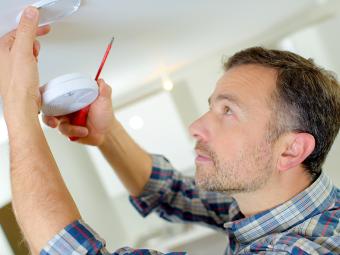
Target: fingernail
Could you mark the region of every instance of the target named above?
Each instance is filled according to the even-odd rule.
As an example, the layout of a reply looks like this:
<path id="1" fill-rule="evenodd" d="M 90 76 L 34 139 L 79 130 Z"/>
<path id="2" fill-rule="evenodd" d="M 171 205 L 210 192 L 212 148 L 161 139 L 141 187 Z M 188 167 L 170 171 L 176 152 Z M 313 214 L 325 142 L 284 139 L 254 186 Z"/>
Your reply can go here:
<path id="1" fill-rule="evenodd" d="M 87 136 L 88 135 L 88 131 L 86 130 L 82 130 L 81 133 L 82 136 Z"/>
<path id="2" fill-rule="evenodd" d="M 38 13 L 37 9 L 33 7 L 28 7 L 24 10 L 24 14 L 26 18 L 34 20 L 32 19 L 35 19 Z"/>

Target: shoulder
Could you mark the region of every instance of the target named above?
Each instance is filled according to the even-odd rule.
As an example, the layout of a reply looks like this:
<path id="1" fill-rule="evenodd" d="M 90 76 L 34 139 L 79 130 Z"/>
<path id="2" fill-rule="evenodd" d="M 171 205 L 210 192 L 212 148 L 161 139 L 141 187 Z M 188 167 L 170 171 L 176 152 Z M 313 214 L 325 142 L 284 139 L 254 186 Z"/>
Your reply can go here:
<path id="1" fill-rule="evenodd" d="M 340 214 L 340 208 L 334 206 L 328 210 L 314 216 L 306 220 L 283 233 L 274 235 L 272 241 L 274 249 L 283 250 L 293 254 L 340 254 L 340 226 L 339 222 Z"/>
<path id="2" fill-rule="evenodd" d="M 274 246 L 278 248 L 287 250 L 293 254 L 340 254 L 340 225 L 339 221 L 340 217 L 340 189 L 335 188 L 332 190 L 336 193 L 334 201 L 329 205 L 327 210 L 317 213 L 313 216 L 305 220 L 281 234 L 277 234 L 274 240 Z M 314 212 L 311 212 L 312 215 Z"/>

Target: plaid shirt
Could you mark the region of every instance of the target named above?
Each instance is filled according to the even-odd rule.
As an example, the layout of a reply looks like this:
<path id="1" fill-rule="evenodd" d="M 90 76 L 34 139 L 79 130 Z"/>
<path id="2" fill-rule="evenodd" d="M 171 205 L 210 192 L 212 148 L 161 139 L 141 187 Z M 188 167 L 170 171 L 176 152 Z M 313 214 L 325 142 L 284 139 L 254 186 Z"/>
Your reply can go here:
<path id="1" fill-rule="evenodd" d="M 182 176 L 179 172 L 175 171 L 167 159 L 158 155 L 153 155 L 153 168 L 151 177 L 140 197 L 129 197 L 132 203 L 142 216 L 146 216 L 152 212 L 158 213 L 160 217 L 172 222 L 193 222 L 203 224 L 225 233 L 227 237 L 227 248 L 225 254 L 340 254 L 340 190 L 333 186 L 327 176 L 323 174 L 305 190 L 286 202 L 274 208 L 246 218 L 241 213 L 235 200 L 225 194 L 201 191 L 197 189 L 192 178 Z M 105 242 L 87 225 L 81 219 L 69 225 L 51 240 L 41 253 L 43 255 L 48 254 L 52 255 L 57 254 L 108 254 L 121 255 L 126 254 L 159 255 L 164 253 L 151 250 L 142 249 L 122 248 L 110 254 L 105 248 Z M 175 255 L 186 254 L 185 252 L 173 252 L 168 254 Z"/>

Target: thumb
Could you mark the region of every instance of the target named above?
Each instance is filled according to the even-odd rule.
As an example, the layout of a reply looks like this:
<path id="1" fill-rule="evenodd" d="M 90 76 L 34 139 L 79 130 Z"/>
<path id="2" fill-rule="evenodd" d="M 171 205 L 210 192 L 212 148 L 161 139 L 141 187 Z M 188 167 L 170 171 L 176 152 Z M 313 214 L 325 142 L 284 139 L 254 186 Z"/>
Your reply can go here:
<path id="1" fill-rule="evenodd" d="M 112 90 L 110 86 L 102 79 L 101 78 L 98 82 L 99 88 L 99 96 L 101 96 L 107 98 L 111 98 Z"/>
<path id="2" fill-rule="evenodd" d="M 37 8 L 33 7 L 27 7 L 24 11 L 21 17 L 21 18 L 16 34 L 16 38 L 13 46 L 20 55 L 32 55 L 34 43 L 37 31 L 39 20 L 39 12 Z"/>

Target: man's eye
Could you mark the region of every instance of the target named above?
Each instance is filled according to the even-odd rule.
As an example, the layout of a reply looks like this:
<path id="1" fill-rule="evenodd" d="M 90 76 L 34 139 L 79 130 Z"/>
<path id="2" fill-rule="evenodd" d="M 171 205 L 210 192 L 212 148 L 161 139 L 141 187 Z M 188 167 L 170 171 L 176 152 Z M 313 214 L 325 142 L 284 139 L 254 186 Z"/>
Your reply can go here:
<path id="1" fill-rule="evenodd" d="M 232 113 L 231 109 L 227 106 L 224 106 L 223 113 L 227 115 L 231 115 Z"/>

